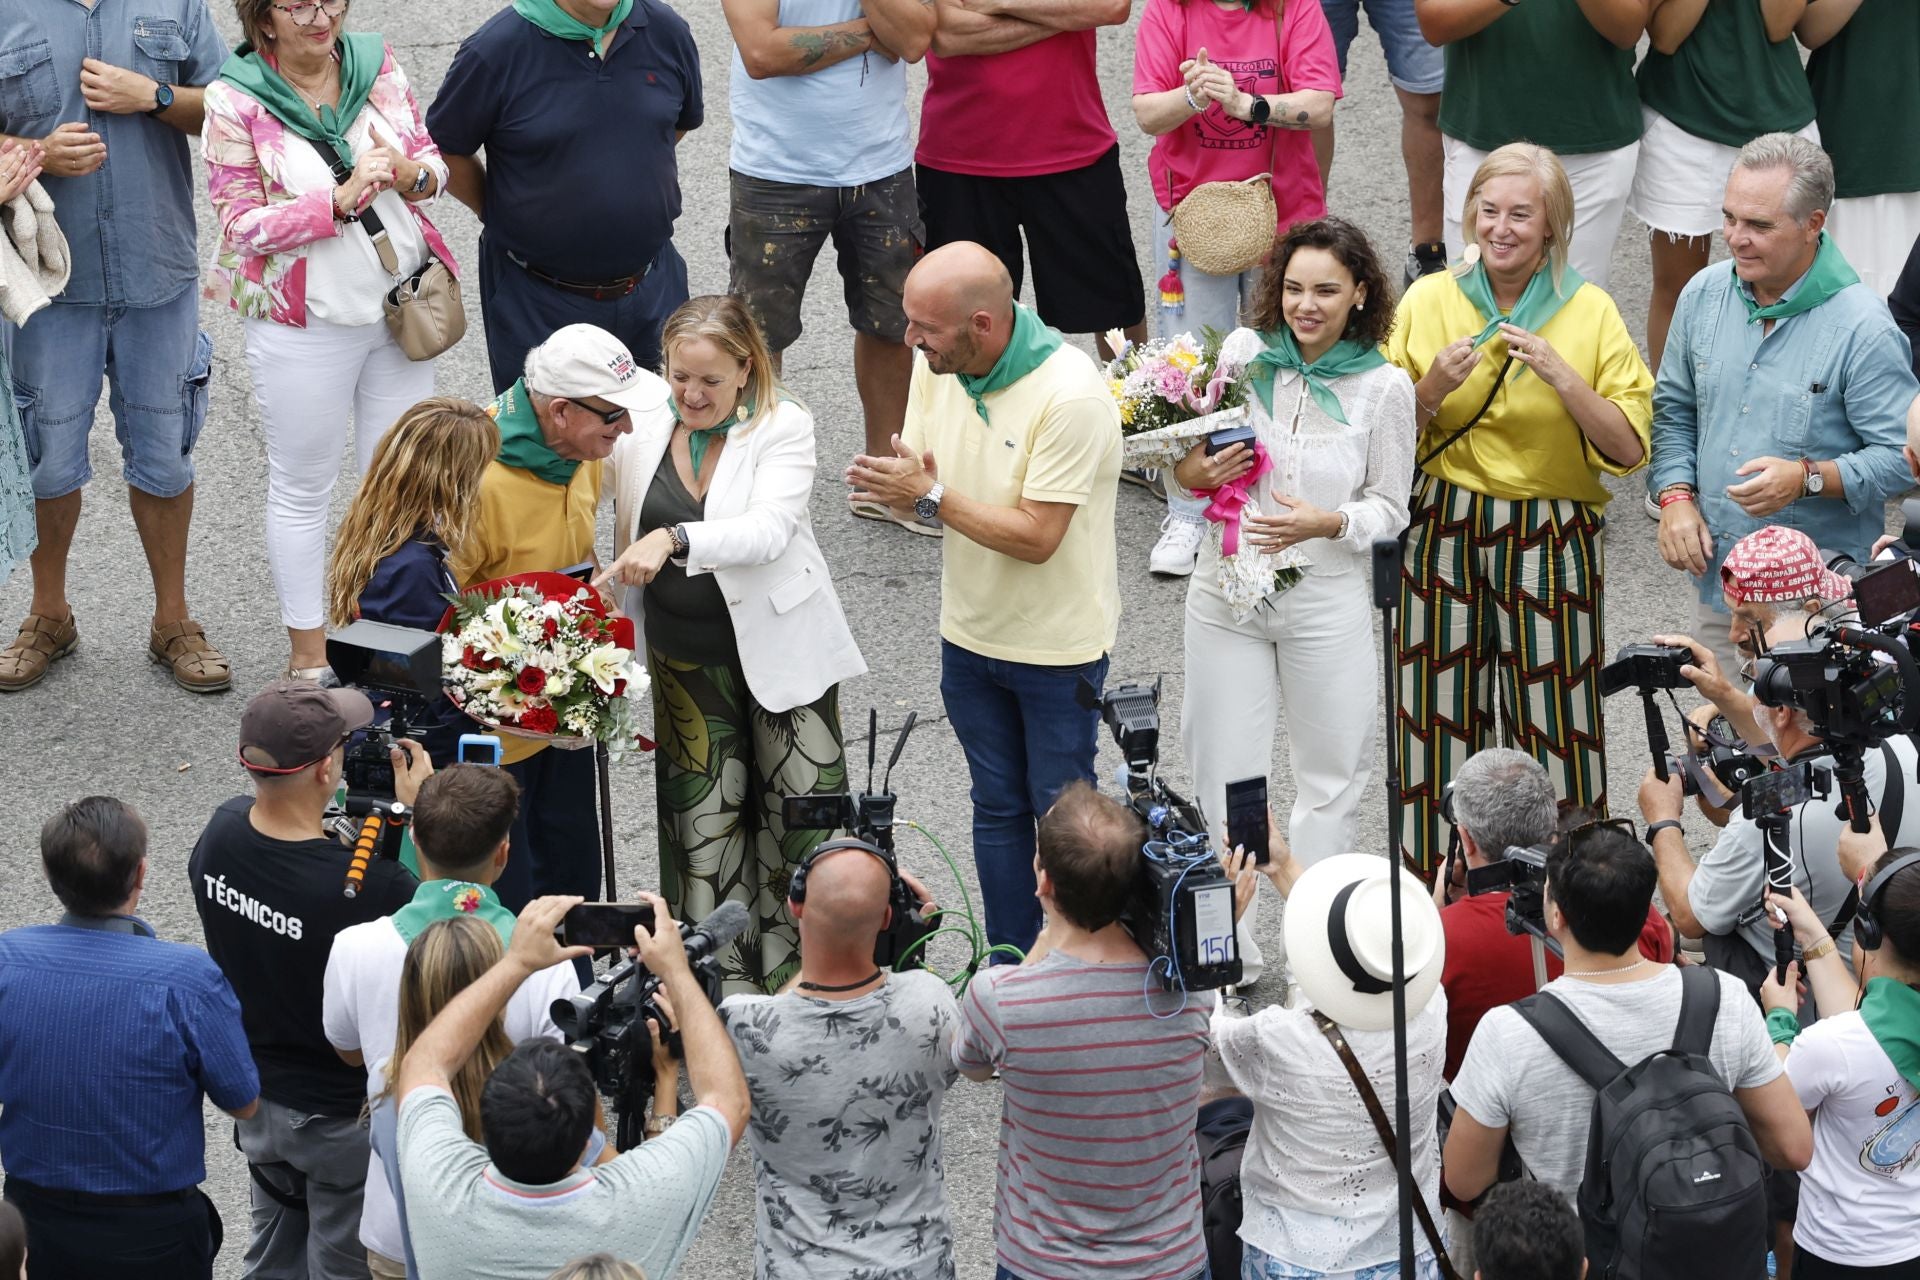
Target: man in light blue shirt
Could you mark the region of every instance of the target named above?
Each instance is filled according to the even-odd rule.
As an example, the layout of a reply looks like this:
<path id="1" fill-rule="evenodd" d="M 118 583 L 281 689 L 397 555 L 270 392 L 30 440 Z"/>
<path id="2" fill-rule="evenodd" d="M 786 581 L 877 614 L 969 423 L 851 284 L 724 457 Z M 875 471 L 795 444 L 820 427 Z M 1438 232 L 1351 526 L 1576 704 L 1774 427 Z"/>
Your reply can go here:
<path id="1" fill-rule="evenodd" d="M 187 611 L 184 565 L 193 497 L 192 451 L 205 419 L 212 344 L 197 324 L 194 176 L 186 136 L 199 134 L 203 118 L 201 88 L 215 78 L 229 52 L 202 0 L 12 0 L 0 5 L 0 135 L 41 143 L 46 153 L 42 180 L 70 249 L 71 278 L 63 294 L 11 337 L 15 395 L 31 462 L 39 545 L 31 559 L 34 597 L 17 639 L 0 652 L 0 693 L 36 684 L 78 641 L 77 627 L 66 594 L 66 562 L 89 477 L 88 438 L 105 379 L 112 372 L 111 404 L 131 506 L 155 585 L 149 653 L 187 690 L 210 693 L 230 687 L 228 665 Z"/>
<path id="2" fill-rule="evenodd" d="M 1744 146 L 1727 183 L 1723 228 L 1734 261 L 1711 265 L 1694 277 L 1680 294 L 1656 384 L 1650 484 L 1660 503 L 1659 546 L 1665 562 L 1697 579 L 1696 636 L 1712 638 L 1725 669 L 1734 670 L 1718 568 L 1733 542 L 1768 523 L 1801 529 L 1824 550 L 1865 560 L 1883 525 L 1883 503 L 1913 484 L 1901 452 L 1906 414 L 1919 390 L 1906 341 L 1881 300 L 1861 284 L 1822 229 L 1835 191 L 1831 161 L 1814 143 L 1776 132 Z"/>
<path id="3" fill-rule="evenodd" d="M 865 455 L 892 456 L 891 439 L 903 426 L 912 366 L 901 299 L 906 275 L 921 254 L 924 237 L 913 170 L 905 65 L 923 58 L 935 33 L 936 9 L 922 0 L 721 0 L 735 43 L 729 88 L 734 127 L 730 157 L 729 290 L 747 301 L 777 361 L 801 333 L 801 303 L 815 257 L 831 237 L 854 332 L 854 370 L 865 419 Z M 853 515 L 894 522 L 915 532 L 939 533 L 939 527 L 870 502 L 850 501 Z"/>

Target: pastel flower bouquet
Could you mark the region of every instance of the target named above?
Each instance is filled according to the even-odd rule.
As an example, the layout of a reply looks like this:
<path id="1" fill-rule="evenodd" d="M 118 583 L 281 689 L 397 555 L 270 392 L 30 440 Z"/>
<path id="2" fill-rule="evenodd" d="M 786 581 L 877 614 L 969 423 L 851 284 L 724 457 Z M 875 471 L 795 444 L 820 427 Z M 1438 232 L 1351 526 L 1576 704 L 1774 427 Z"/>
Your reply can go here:
<path id="1" fill-rule="evenodd" d="M 1107 333 L 1108 347 L 1118 353 L 1105 367 L 1110 389 L 1121 411 L 1125 463 L 1131 466 L 1171 468 L 1204 436 L 1245 420 L 1249 391 L 1244 375 L 1248 364 L 1261 348 L 1257 335 L 1243 329 L 1227 336 L 1207 327 L 1197 339 L 1190 333 L 1131 345 L 1119 330 Z"/>
<path id="2" fill-rule="evenodd" d="M 606 742 L 615 760 L 643 741 L 637 730 L 637 703 L 649 688 L 645 666 L 634 658 L 634 631 L 631 619 L 611 614 L 600 595 L 570 576 L 537 572 L 492 580 L 449 598 L 453 604 L 441 624 L 445 684 L 449 698 L 469 716 L 501 732 L 571 749 Z"/>

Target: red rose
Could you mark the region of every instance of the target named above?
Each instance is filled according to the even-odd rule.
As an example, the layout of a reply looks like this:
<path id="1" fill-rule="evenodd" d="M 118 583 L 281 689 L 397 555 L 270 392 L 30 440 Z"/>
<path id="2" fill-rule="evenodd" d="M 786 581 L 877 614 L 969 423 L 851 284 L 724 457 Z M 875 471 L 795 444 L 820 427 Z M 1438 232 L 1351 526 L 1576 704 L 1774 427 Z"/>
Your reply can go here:
<path id="1" fill-rule="evenodd" d="M 545 639 L 551 641 L 557 637 L 560 630 L 558 620 L 551 618 L 544 619 L 542 628 Z"/>
<path id="2" fill-rule="evenodd" d="M 530 665 L 519 671 L 515 681 L 517 688 L 525 695 L 539 695 L 543 690 L 547 680 L 546 673 L 540 668 Z"/>
<path id="3" fill-rule="evenodd" d="M 615 680 L 612 690 L 611 696 L 618 697 L 623 696 L 626 690 L 627 682 L 624 678 Z"/>
<path id="4" fill-rule="evenodd" d="M 519 726 L 531 732 L 544 733 L 555 733 L 558 728 L 558 718 L 556 712 L 549 706 L 527 708 L 519 717 Z"/>
<path id="5" fill-rule="evenodd" d="M 578 628 L 582 638 L 590 640 L 598 638 L 600 630 L 600 624 L 598 618 L 588 612 L 578 617 Z"/>

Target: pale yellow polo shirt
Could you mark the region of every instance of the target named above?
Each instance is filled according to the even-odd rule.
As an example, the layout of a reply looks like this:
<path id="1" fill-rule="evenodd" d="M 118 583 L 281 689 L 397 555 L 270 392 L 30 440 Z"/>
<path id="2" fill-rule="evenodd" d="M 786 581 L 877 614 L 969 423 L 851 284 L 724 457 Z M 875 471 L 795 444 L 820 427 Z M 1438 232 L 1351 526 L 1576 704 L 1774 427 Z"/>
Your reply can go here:
<path id="1" fill-rule="evenodd" d="M 934 374 L 916 353 L 903 437 L 917 451 L 932 451 L 940 480 L 952 491 L 984 503 L 1015 508 L 1023 498 L 1078 506 L 1056 551 L 1044 564 L 1028 564 L 973 542 L 949 529 L 943 539 L 941 634 L 945 640 L 986 657 L 1038 665 L 1069 665 L 1090 662 L 1111 651 L 1120 614 L 1115 539 L 1115 501 L 1122 454 L 1118 408 L 1090 356 L 1064 344 L 1033 372 L 983 399 L 991 420 L 983 422 L 956 376 Z"/>

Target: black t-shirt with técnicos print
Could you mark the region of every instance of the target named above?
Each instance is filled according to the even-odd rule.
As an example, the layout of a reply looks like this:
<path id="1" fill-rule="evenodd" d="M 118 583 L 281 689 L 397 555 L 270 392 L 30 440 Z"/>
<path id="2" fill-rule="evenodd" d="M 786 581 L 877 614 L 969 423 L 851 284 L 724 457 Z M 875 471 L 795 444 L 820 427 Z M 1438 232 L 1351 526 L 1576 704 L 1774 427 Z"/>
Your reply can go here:
<path id="1" fill-rule="evenodd" d="M 343 928 L 391 914 L 410 901 L 418 884 L 398 862 L 376 861 L 368 867 L 363 888 L 351 899 L 343 891 L 350 851 L 326 838 L 289 842 L 264 836 L 250 825 L 251 797 L 235 797 L 217 809 L 194 848 L 189 865 L 190 885 L 209 953 L 223 971 L 240 1001 L 245 1032 L 260 1076 L 262 1098 L 308 1113 L 334 1117 L 358 1115 L 365 1100 L 366 1072 L 341 1060 L 326 1038 L 322 1024 L 324 973 L 334 936 Z"/>

